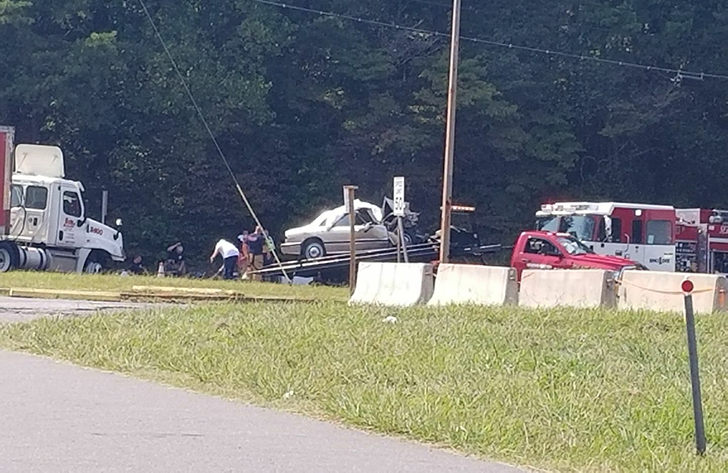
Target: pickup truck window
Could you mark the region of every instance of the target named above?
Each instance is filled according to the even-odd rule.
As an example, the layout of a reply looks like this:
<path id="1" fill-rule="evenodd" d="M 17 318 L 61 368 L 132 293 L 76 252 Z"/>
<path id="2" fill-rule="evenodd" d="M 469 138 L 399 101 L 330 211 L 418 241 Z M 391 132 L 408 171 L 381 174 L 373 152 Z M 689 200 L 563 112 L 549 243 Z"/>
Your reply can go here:
<path id="1" fill-rule="evenodd" d="M 546 240 L 539 238 L 534 237 L 530 237 L 527 242 L 525 247 L 524 252 L 529 254 L 550 255 L 556 255 L 560 254 L 557 248 L 550 242 Z"/>
<path id="2" fill-rule="evenodd" d="M 26 190 L 25 208 L 29 209 L 38 210 L 44 210 L 47 205 L 48 189 L 44 187 L 36 186 L 28 186 Z"/>

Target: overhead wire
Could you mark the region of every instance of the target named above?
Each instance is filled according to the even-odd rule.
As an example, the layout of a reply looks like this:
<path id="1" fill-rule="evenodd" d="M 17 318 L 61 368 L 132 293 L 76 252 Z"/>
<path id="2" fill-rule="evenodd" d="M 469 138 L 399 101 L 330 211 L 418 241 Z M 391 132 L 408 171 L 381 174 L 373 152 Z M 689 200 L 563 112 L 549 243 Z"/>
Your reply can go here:
<path id="1" fill-rule="evenodd" d="M 460 36 L 461 40 L 474 43 L 551 56 L 561 57 L 583 61 L 639 69 L 647 71 L 662 72 L 676 75 L 678 79 L 686 78 L 702 80 L 707 78 L 723 80 L 728 80 L 728 74 L 692 71 L 681 68 L 672 68 L 627 61 L 601 58 L 593 56 L 566 52 L 557 50 L 547 49 L 467 36 Z M 400 25 L 395 23 L 363 18 L 349 15 L 320 10 L 268 0 L 249 0 L 252 2 L 292 10 L 310 13 L 322 16 L 341 19 L 359 23 L 411 32 L 419 34 L 450 38 L 450 33 Z"/>
<path id="2" fill-rule="evenodd" d="M 180 69 L 177 62 L 171 52 L 146 4 L 145 0 L 138 0 L 156 36 L 160 42 L 195 110 L 199 118 L 210 137 L 225 167 L 233 181 L 238 192 L 244 203 L 257 225 L 263 232 L 268 246 L 285 278 L 289 284 L 292 282 L 284 268 L 273 243 L 253 208 L 248 198 L 242 188 L 232 168 L 208 122 L 191 89 Z"/>

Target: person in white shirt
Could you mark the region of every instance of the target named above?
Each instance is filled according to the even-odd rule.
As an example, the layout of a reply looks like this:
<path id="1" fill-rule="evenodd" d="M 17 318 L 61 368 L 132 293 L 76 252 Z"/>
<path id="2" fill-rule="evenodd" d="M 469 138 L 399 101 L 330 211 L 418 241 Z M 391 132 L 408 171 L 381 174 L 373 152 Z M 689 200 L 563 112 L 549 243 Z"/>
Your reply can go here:
<path id="1" fill-rule="evenodd" d="M 213 252 L 210 258 L 210 262 L 213 262 L 218 255 L 220 255 L 224 262 L 224 269 L 223 278 L 229 280 L 234 278 L 234 271 L 239 255 L 239 251 L 235 245 L 221 238 L 217 243 Z"/>

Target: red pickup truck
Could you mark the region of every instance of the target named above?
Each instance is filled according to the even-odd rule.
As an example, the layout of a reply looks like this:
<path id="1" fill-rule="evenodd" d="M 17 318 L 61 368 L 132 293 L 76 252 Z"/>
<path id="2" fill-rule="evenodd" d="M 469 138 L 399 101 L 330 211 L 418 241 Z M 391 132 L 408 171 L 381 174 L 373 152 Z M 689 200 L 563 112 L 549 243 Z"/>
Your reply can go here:
<path id="1" fill-rule="evenodd" d="M 644 269 L 639 263 L 619 257 L 597 254 L 591 249 L 569 234 L 555 233 L 540 231 L 528 231 L 521 234 L 516 242 L 511 259 L 511 266 L 517 270 L 519 282 L 525 269 L 604 269 L 620 272 L 625 269 Z"/>

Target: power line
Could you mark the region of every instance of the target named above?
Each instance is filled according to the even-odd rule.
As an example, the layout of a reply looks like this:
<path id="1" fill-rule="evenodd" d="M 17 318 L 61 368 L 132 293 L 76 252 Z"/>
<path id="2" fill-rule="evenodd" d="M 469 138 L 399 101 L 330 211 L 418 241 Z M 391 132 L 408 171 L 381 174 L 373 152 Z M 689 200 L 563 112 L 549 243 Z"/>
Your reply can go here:
<path id="1" fill-rule="evenodd" d="M 211 139 L 225 167 L 229 173 L 245 205 L 256 223 L 257 226 L 261 228 L 272 253 L 284 276 L 290 284 L 291 281 L 280 260 L 262 224 L 249 201 L 231 167 L 219 143 L 197 101 L 182 73 L 176 61 L 171 53 L 144 0 L 138 0 L 149 22 L 161 44 L 192 104 Z"/>
<path id="2" fill-rule="evenodd" d="M 533 53 L 604 64 L 672 74 L 676 75 L 678 79 L 686 78 L 702 80 L 707 78 L 724 80 L 728 80 L 728 75 L 724 74 L 701 72 L 657 66 L 633 62 L 607 59 L 559 51 L 490 40 L 474 37 L 460 36 L 461 40 L 492 46 Z M 342 19 L 359 23 L 411 32 L 426 35 L 450 38 L 448 33 L 401 25 L 394 23 L 368 19 L 349 15 L 341 14 L 266 0 L 250 0 L 250 1 L 280 8 L 305 12 L 327 17 Z"/>

